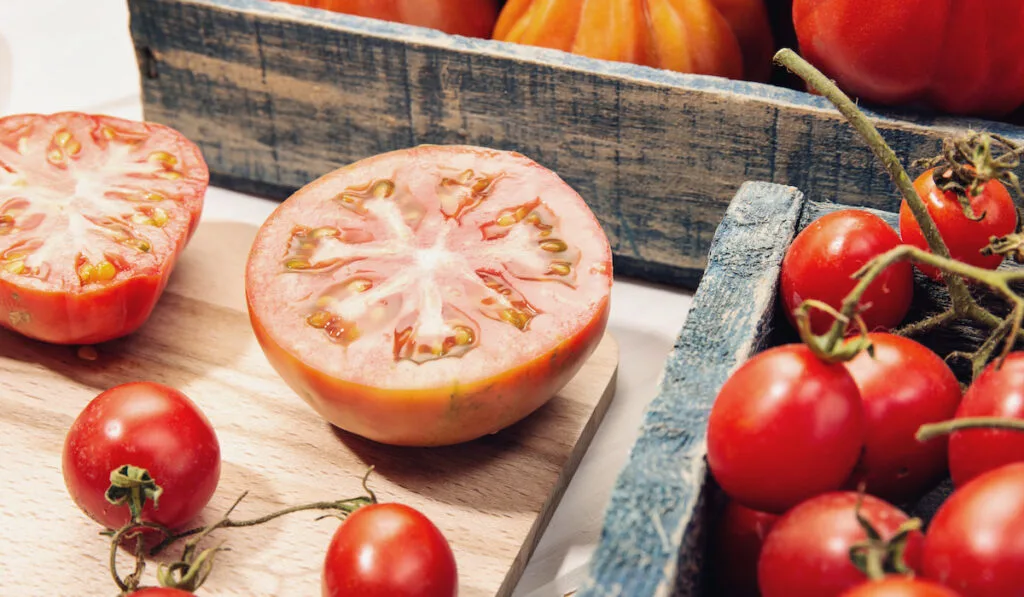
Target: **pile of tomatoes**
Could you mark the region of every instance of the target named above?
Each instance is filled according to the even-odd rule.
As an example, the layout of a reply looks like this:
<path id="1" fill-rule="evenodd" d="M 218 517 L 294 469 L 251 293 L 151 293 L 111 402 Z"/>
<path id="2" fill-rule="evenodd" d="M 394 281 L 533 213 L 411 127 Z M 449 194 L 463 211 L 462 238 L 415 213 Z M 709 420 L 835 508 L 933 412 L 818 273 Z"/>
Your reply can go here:
<path id="1" fill-rule="evenodd" d="M 907 318 L 914 287 L 912 264 L 899 261 L 888 268 L 866 289 L 859 307 L 871 348 L 841 359 L 811 346 L 821 335 L 763 350 L 737 368 L 720 389 L 709 415 L 707 441 L 709 469 L 728 500 L 714 533 L 711 560 L 721 595 L 776 597 L 1006 597 L 1024 592 L 1024 433 L 986 428 L 950 429 L 935 437 L 917 439 L 920 427 L 970 417 L 1024 418 L 1024 352 L 1011 352 L 1004 361 L 992 361 L 964 390 L 942 357 L 915 340 L 891 332 Z M 898 232 L 871 211 L 844 208 L 818 218 L 799 233 L 788 249 L 781 267 L 781 303 L 794 322 L 804 300 L 818 300 L 837 311 L 858 280 L 850 277 L 870 260 L 903 243 L 927 248 L 918 223 L 903 203 Z M 1004 258 L 981 253 L 991 237 L 1010 234 L 1017 229 L 1016 207 L 999 181 L 988 181 L 966 211 L 953 190 L 938 189 L 933 169 L 918 177 L 915 186 L 955 260 L 995 270 Z M 905 512 L 949 476 L 955 488 L 924 528 Z M 813 312 L 809 321 L 812 334 L 826 334 L 835 317 L 823 310 Z M 938 280 L 940 272 L 921 266 L 923 274 Z"/>

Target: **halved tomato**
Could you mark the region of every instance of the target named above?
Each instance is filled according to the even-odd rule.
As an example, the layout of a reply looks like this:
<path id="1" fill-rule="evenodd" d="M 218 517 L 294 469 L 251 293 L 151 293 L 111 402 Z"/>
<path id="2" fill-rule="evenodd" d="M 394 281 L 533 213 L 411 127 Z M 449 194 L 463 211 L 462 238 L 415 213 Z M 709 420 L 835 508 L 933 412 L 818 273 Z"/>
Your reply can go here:
<path id="1" fill-rule="evenodd" d="M 253 329 L 270 362 L 290 386 L 330 423 L 372 440 L 399 445 L 444 445 L 467 441 L 505 428 L 546 403 L 579 369 L 601 339 L 607 322 L 612 272 L 610 248 L 602 228 L 582 198 L 556 174 L 520 154 L 467 146 L 423 146 L 370 157 L 319 178 L 283 202 L 262 226 L 253 245 L 247 267 L 246 293 Z"/>
<path id="2" fill-rule="evenodd" d="M 198 224 L 209 176 L 207 167 L 197 147 L 178 132 L 162 125 L 69 112 L 49 115 L 27 114 L 0 118 L 0 324 L 26 336 L 51 343 L 88 345 L 131 334 L 148 319 L 180 254 Z"/>

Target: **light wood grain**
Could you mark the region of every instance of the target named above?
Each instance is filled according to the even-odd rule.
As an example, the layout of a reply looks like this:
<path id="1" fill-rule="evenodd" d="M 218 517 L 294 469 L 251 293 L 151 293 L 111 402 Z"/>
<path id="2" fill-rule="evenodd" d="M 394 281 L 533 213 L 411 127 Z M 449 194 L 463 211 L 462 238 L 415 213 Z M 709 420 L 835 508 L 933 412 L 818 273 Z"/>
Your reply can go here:
<path id="1" fill-rule="evenodd" d="M 251 493 L 236 512 L 243 519 L 294 504 L 361 495 L 360 476 L 369 464 L 377 468 L 370 482 L 382 500 L 405 502 L 425 512 L 451 540 L 461 575 L 460 597 L 508 596 L 607 408 L 614 390 L 619 351 L 613 338 L 607 335 L 588 363 L 555 399 L 524 421 L 500 433 L 468 444 L 438 449 L 403 449 L 374 444 L 328 426 L 274 374 L 256 343 L 244 311 L 243 276 L 245 256 L 257 229 L 244 224 L 204 222 L 186 251 L 153 317 L 136 336 L 97 347 L 99 360 L 83 361 L 73 348 L 48 346 L 0 332 L 0 594 L 26 596 L 114 595 L 117 591 L 106 570 L 108 542 L 68 498 L 59 467 L 65 432 L 87 401 L 107 387 L 131 380 L 152 380 L 178 387 L 195 400 L 217 428 L 224 463 L 220 485 L 202 520 L 211 522 L 245 490 Z M 316 514 L 297 514 L 256 528 L 220 531 L 231 551 L 218 556 L 217 568 L 202 595 L 305 597 L 319 594 L 321 560 L 337 521 L 314 521 Z M 153 565 L 146 574 L 152 583 Z"/>
<path id="2" fill-rule="evenodd" d="M 174 126 L 200 145 L 218 185 L 280 196 L 337 167 L 374 154 L 420 144 L 473 144 L 518 151 L 561 174 L 586 199 L 609 235 L 618 273 L 693 287 L 703 271 L 713 235 L 741 181 L 758 180 L 793 185 L 814 199 L 895 210 L 900 199 L 885 171 L 841 115 L 824 98 L 784 88 L 597 60 L 530 46 L 449 36 L 435 31 L 261 0 L 129 0 L 132 36 L 139 62 L 145 118 Z M 943 136 L 967 129 L 992 130 L 1024 141 L 1024 128 L 990 122 L 890 111 L 875 114 L 882 134 L 907 162 L 937 153 Z"/>

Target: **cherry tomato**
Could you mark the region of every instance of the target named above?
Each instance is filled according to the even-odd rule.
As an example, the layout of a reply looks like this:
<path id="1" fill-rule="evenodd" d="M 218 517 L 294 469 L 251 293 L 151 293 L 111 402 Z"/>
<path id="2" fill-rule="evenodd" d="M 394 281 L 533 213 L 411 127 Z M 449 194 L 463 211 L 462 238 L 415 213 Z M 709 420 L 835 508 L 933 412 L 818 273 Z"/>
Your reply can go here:
<path id="1" fill-rule="evenodd" d="M 278 0 L 294 4 L 343 13 L 441 30 L 447 33 L 472 37 L 487 38 L 491 35 L 498 13 L 498 0 Z"/>
<path id="2" fill-rule="evenodd" d="M 865 582 L 843 593 L 841 597 L 961 597 L 959 594 L 944 586 L 927 580 L 921 579 L 897 576 L 890 576 L 882 580 L 873 582 Z"/>
<path id="3" fill-rule="evenodd" d="M 793 0 L 792 15 L 801 54 L 851 95 L 866 101 L 895 105 L 907 105 L 920 102 L 946 112 L 990 116 L 1005 116 L 1024 103 L 1024 37 L 1018 34 L 1024 19 L 1024 4 L 1018 0 L 821 0 Z"/>
<path id="4" fill-rule="evenodd" d="M 494 31 L 494 39 L 557 49 L 591 57 L 639 64 L 683 72 L 765 81 L 770 73 L 774 41 L 765 5 L 761 0 L 614 0 L 599 2 L 579 0 L 509 0 L 502 11 Z"/>
<path id="5" fill-rule="evenodd" d="M 1014 232 L 1017 225 L 1017 214 L 1014 202 L 1005 186 L 998 181 L 990 181 L 982 186 L 981 193 L 969 201 L 975 216 L 985 215 L 980 221 L 973 221 L 967 217 L 954 192 L 941 190 L 935 183 L 933 170 L 927 170 L 915 180 L 914 186 L 927 208 L 947 246 L 952 258 L 975 266 L 994 270 L 1003 262 L 1003 255 L 982 255 L 981 250 L 987 246 L 991 236 L 1004 236 Z M 903 242 L 930 251 L 922 232 L 905 199 L 901 204 L 899 217 L 900 231 Z M 937 269 L 926 265 L 914 264 L 924 273 L 934 280 L 939 280 L 942 276 Z"/>
<path id="6" fill-rule="evenodd" d="M 807 298 L 821 301 L 838 310 L 846 296 L 858 283 L 851 276 L 872 259 L 898 246 L 901 241 L 896 231 L 878 216 L 860 209 L 844 209 L 821 216 L 806 227 L 796 236 L 785 254 L 781 268 L 781 298 L 790 322 L 795 323 L 794 312 Z M 900 262 L 889 267 L 866 289 L 860 304 L 866 307 L 861 315 L 870 331 L 886 331 L 899 325 L 908 312 L 913 294 L 913 271 L 910 263 Z M 811 331 L 823 335 L 831 326 L 835 318 L 819 310 L 811 310 Z"/>
<path id="7" fill-rule="evenodd" d="M 458 589 L 457 565 L 449 543 L 437 527 L 424 515 L 411 507 L 394 503 L 367 505 L 357 510 L 344 521 L 334 534 L 325 557 L 322 579 L 322 597 L 456 597 Z"/>
<path id="8" fill-rule="evenodd" d="M 964 429 L 950 434 L 948 442 L 950 475 L 956 487 L 962 486 L 983 473 L 1013 462 L 1024 461 L 1024 433 L 1007 430 L 983 429 Z M 999 368 L 995 362 L 989 364 L 969 387 L 959 408 L 955 414 L 956 418 L 975 417 L 997 417 L 1017 419 L 1024 419 L 1024 352 L 1011 352 Z"/>
<path id="9" fill-rule="evenodd" d="M 810 499 L 792 509 L 776 522 L 765 541 L 758 566 L 760 587 L 763 597 L 836 597 L 866 581 L 865 574 L 852 564 L 849 551 L 852 546 L 867 539 L 866 532 L 857 521 L 855 508 L 859 496 L 854 492 L 829 492 Z M 885 540 L 890 540 L 910 517 L 889 503 L 870 495 L 865 495 L 859 512 Z M 919 563 L 922 535 L 915 531 L 907 539 L 907 564 L 915 569 Z"/>
<path id="10" fill-rule="evenodd" d="M 893 503 L 904 503 L 917 499 L 941 481 L 947 470 L 947 443 L 942 437 L 926 443 L 917 441 L 915 435 L 921 425 L 950 419 L 955 414 L 961 399 L 961 390 L 957 378 L 941 358 L 922 344 L 906 338 L 886 333 L 871 333 L 869 337 L 874 346 L 875 358 L 863 351 L 846 364 L 859 389 L 866 419 L 865 449 L 847 488 L 855 489 L 860 481 L 866 481 L 866 491 Z"/>
<path id="11" fill-rule="evenodd" d="M 129 594 L 133 597 L 194 597 L 194 593 L 178 589 L 162 587 L 151 587 L 135 591 Z"/>
<path id="12" fill-rule="evenodd" d="M 710 412 L 707 435 L 708 463 L 715 480 L 731 498 L 748 508 L 778 514 L 819 493 L 840 488 L 852 472 L 862 449 L 864 438 L 864 417 L 856 384 L 843 364 L 829 364 L 819 359 L 804 344 L 792 344 L 772 348 L 758 354 L 739 367 L 722 386 Z"/>
<path id="13" fill-rule="evenodd" d="M 1024 463 L 1014 463 L 982 474 L 953 492 L 939 508 L 928 527 L 923 550 L 923 575 L 957 591 L 964 597 L 1009 597 L 1024 594 Z"/>
<path id="14" fill-rule="evenodd" d="M 611 252 L 602 228 L 581 197 L 554 173 L 519 154 L 462 146 L 424 146 L 369 158 L 326 175 L 287 199 L 262 226 L 252 248 L 247 269 L 247 297 L 253 328 L 269 360 L 287 383 L 328 421 L 346 430 L 386 444 L 441 445 L 471 440 L 507 427 L 543 405 L 576 374 L 602 337 L 607 323 L 612 275 Z"/>
<path id="15" fill-rule="evenodd" d="M 144 468 L 163 490 L 156 509 L 151 501 L 146 501 L 141 518 L 175 529 L 181 528 L 192 520 L 209 501 L 218 483 L 221 465 L 219 443 L 210 422 L 189 398 L 175 389 L 153 382 L 132 382 L 113 387 L 97 395 L 77 417 L 66 436 L 63 452 L 63 474 L 68 491 L 76 503 L 85 513 L 105 527 L 117 529 L 130 520 L 129 507 L 112 505 L 105 498 L 112 470 L 125 465 Z"/>
<path id="16" fill-rule="evenodd" d="M 75 113 L 17 115 L 0 118 L 0 324 L 23 335 L 55 344 L 94 344 L 129 334 L 139 328 L 148 318 L 163 291 L 176 261 L 198 224 L 209 174 L 198 148 L 179 133 L 162 125 Z"/>
<path id="17" fill-rule="evenodd" d="M 772 526 L 778 519 L 777 515 L 751 510 L 729 499 L 712 532 L 708 563 L 711 570 L 710 575 L 713 590 L 711 594 L 726 597 L 759 597 L 757 574 L 757 566 L 763 543 Z"/>

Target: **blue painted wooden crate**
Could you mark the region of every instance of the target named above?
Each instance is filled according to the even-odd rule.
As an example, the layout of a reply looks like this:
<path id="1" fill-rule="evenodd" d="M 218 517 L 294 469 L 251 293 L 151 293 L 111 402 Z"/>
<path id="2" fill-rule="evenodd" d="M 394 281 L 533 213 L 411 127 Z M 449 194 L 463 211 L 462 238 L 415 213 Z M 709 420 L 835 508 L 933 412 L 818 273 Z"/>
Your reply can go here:
<path id="1" fill-rule="evenodd" d="M 327 172 L 367 156 L 419 144 L 471 144 L 518 151 L 556 171 L 584 196 L 609 235 L 618 274 L 694 287 L 702 274 L 712 237 L 742 180 L 762 180 L 796 186 L 815 199 L 893 210 L 899 201 L 887 176 L 841 116 L 823 98 L 776 86 L 686 74 L 588 58 L 517 44 L 452 36 L 436 31 L 261 0 L 129 0 L 133 41 L 138 59 L 145 118 L 178 128 L 202 148 L 216 185 L 281 197 Z M 892 111 L 878 115 L 881 134 L 907 161 L 937 154 L 945 133 L 970 128 L 995 131 L 1024 142 L 1024 127 Z"/>
<path id="2" fill-rule="evenodd" d="M 666 364 L 659 393 L 649 406 L 629 459 L 617 479 L 587 584 L 575 597 L 640 597 L 669 596 L 696 597 L 710 594 L 705 589 L 706 558 L 705 531 L 716 515 L 721 495 L 707 471 L 705 435 L 708 413 L 721 385 L 737 367 L 760 350 L 779 344 L 799 341 L 780 309 L 777 293 L 781 262 L 791 241 L 800 230 L 825 213 L 849 206 L 809 201 L 797 188 L 761 182 L 746 182 L 733 199 L 712 241 L 707 270 L 696 292 L 690 312 Z M 944 358 L 953 350 L 975 350 L 984 339 L 975 328 L 958 325 L 914 336 Z M 914 299 L 910 312 L 915 320 L 947 309 L 949 304 L 945 289 L 915 271 Z M 927 522 L 951 488 L 948 479 L 916 503 L 900 506 Z M 1005 305 L 990 293 L 974 290 L 980 301 L 995 313 L 1005 314 Z M 962 383 L 971 378 L 966 363 L 950 363 Z M 897 213 L 873 210 L 896 229 L 898 221 Z M 1021 267 L 1007 262 L 1003 267 Z"/>

